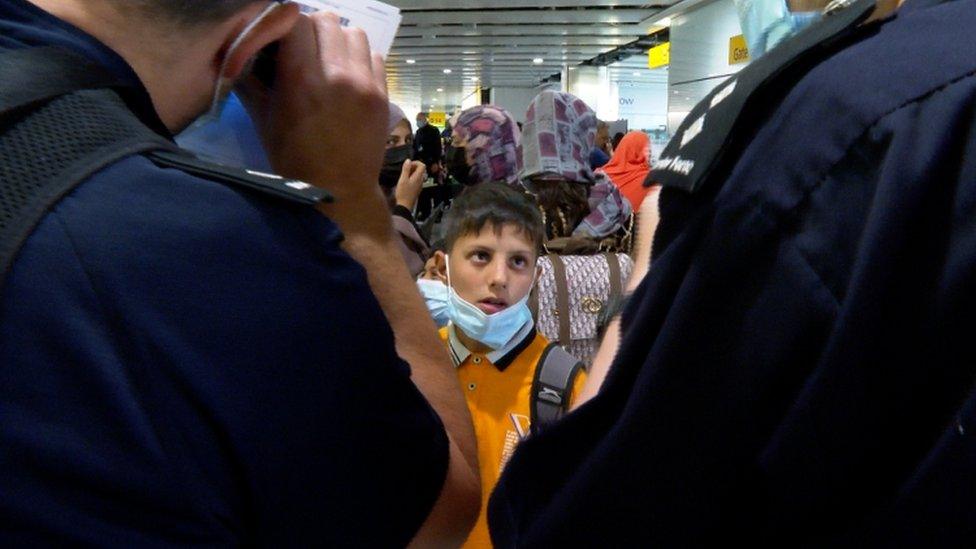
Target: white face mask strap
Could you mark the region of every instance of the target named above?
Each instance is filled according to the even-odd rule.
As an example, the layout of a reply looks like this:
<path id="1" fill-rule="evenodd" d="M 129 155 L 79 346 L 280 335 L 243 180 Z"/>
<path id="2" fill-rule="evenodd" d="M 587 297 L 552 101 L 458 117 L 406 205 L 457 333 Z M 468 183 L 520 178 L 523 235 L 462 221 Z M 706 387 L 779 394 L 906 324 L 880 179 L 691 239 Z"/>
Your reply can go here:
<path id="1" fill-rule="evenodd" d="M 282 4 L 274 2 L 264 9 L 256 18 L 251 21 L 235 39 L 228 49 L 221 66 L 207 118 L 217 118 L 220 114 L 220 109 L 225 89 L 232 85 L 232 80 L 224 76 L 228 65 L 231 58 L 234 53 L 253 30 L 276 9 Z"/>

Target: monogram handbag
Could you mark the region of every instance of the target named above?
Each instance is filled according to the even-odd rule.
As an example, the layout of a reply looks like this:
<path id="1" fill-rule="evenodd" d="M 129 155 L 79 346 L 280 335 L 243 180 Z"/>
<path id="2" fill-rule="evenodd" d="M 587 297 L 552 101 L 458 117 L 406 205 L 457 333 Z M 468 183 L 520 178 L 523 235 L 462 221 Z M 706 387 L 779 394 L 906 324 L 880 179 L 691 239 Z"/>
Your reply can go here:
<path id="1" fill-rule="evenodd" d="M 589 367 L 599 346 L 603 323 L 608 321 L 606 311 L 621 299 L 625 282 L 633 270 L 633 262 L 628 255 L 620 253 L 607 253 L 591 255 L 558 255 L 551 253 L 538 259 L 543 271 L 529 301 L 539 330 L 550 342 L 557 342 L 572 355 Z"/>

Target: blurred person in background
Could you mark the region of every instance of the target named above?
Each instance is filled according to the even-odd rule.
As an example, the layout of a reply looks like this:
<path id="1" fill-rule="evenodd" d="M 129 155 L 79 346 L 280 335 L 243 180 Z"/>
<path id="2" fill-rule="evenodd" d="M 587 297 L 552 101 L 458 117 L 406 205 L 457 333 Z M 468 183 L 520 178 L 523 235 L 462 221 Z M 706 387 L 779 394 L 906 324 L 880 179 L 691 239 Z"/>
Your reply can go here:
<path id="1" fill-rule="evenodd" d="M 424 112 L 419 112 L 416 118 L 417 126 L 416 134 L 414 140 L 414 159 L 424 163 L 430 173 L 439 173 L 443 155 L 443 151 L 441 133 L 438 129 L 429 123 L 428 113 Z"/>
<path id="2" fill-rule="evenodd" d="M 411 275 L 416 276 L 422 272 L 425 263 L 429 258 L 431 253 L 429 244 L 417 224 L 414 215 L 424 182 L 427 177 L 426 167 L 421 161 L 411 160 L 413 149 L 413 132 L 409 121 L 397 105 L 390 103 L 390 112 L 384 162 L 380 175 L 380 182 L 392 210 L 394 228 L 400 236 L 400 250 L 406 262 Z"/>
<path id="3" fill-rule="evenodd" d="M 613 151 L 611 144 L 610 128 L 607 122 L 597 120 L 597 130 L 595 138 L 594 145 L 591 149 L 589 160 L 591 169 L 595 170 L 603 166 L 610 161 Z"/>
<path id="4" fill-rule="evenodd" d="M 519 174 L 522 166 L 519 151 L 521 136 L 518 126 L 511 114 L 502 108 L 491 105 L 482 105 L 467 109 L 453 118 L 450 125 L 453 129 L 451 153 L 448 163 L 450 174 L 460 183 L 467 186 L 490 182 L 500 182 L 520 189 Z"/>
<path id="5" fill-rule="evenodd" d="M 650 139 L 644 132 L 634 131 L 625 135 L 616 147 L 611 161 L 600 170 L 605 174 L 628 200 L 635 211 L 640 207 L 648 190 L 643 184 L 650 171 Z"/>
<path id="6" fill-rule="evenodd" d="M 612 142 L 612 150 L 616 151 L 621 141 L 625 136 L 625 132 L 619 132 L 614 135 Z"/>
<path id="7" fill-rule="evenodd" d="M 523 169 L 520 175 L 524 185 L 536 198 L 543 213 L 547 239 L 574 236 L 593 238 L 607 237 L 628 226 L 632 212 L 631 205 L 605 176 L 597 173 L 590 167 L 588 151 L 594 150 L 598 123 L 594 111 L 580 99 L 570 94 L 548 90 L 541 93 L 534 99 L 527 112 L 522 143 L 522 155 Z"/>

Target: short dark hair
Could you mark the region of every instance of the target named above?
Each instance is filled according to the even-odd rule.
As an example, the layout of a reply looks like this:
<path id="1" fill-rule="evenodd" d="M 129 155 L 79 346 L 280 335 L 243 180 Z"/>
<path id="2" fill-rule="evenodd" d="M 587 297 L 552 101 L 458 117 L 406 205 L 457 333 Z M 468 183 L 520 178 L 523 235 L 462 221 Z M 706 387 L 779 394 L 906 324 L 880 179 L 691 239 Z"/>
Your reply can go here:
<path id="1" fill-rule="evenodd" d="M 517 191 L 503 183 L 482 183 L 468 188 L 454 201 L 444 220 L 444 236 L 443 249 L 450 252 L 458 239 L 466 235 L 479 234 L 486 226 L 491 225 L 496 232 L 500 232 L 505 225 L 515 226 L 534 246 L 537 253 L 541 250 L 544 242 L 544 231 L 541 214 L 536 204 L 528 194 Z"/>
<path id="2" fill-rule="evenodd" d="M 161 17 L 183 24 L 190 24 L 209 23 L 224 20 L 251 4 L 260 0 L 113 0 L 121 6 L 139 9 L 148 15 L 155 17 Z"/>

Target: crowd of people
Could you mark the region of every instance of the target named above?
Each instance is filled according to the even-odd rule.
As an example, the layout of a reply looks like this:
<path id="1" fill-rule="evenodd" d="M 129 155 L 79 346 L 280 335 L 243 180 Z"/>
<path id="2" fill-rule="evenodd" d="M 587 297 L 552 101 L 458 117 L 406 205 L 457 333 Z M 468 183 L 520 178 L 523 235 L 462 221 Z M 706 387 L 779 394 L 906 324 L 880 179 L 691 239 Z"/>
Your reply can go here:
<path id="1" fill-rule="evenodd" d="M 647 133 L 614 135 L 586 103 L 568 92 L 542 90 L 526 108 L 524 125 L 498 105 L 480 105 L 457 113 L 443 131 L 389 103 L 383 58 L 371 51 L 365 34 L 326 12 L 304 14 L 293 4 L 263 0 L 2 0 L 0 15 L 0 546 L 121 546 L 553 547 L 712 546 L 738 539 L 774 546 L 965 547 L 976 538 L 976 355 L 967 338 L 976 321 L 976 117 L 976 57 L 965 44 L 976 21 L 976 0 L 788 1 L 762 29 L 762 56 L 708 95 L 686 118 L 654 167 Z M 736 1 L 752 40 L 764 0 Z M 272 84 L 253 67 L 271 45 L 276 51 Z M 453 190 L 420 216 L 421 195 L 431 187 Z"/>

